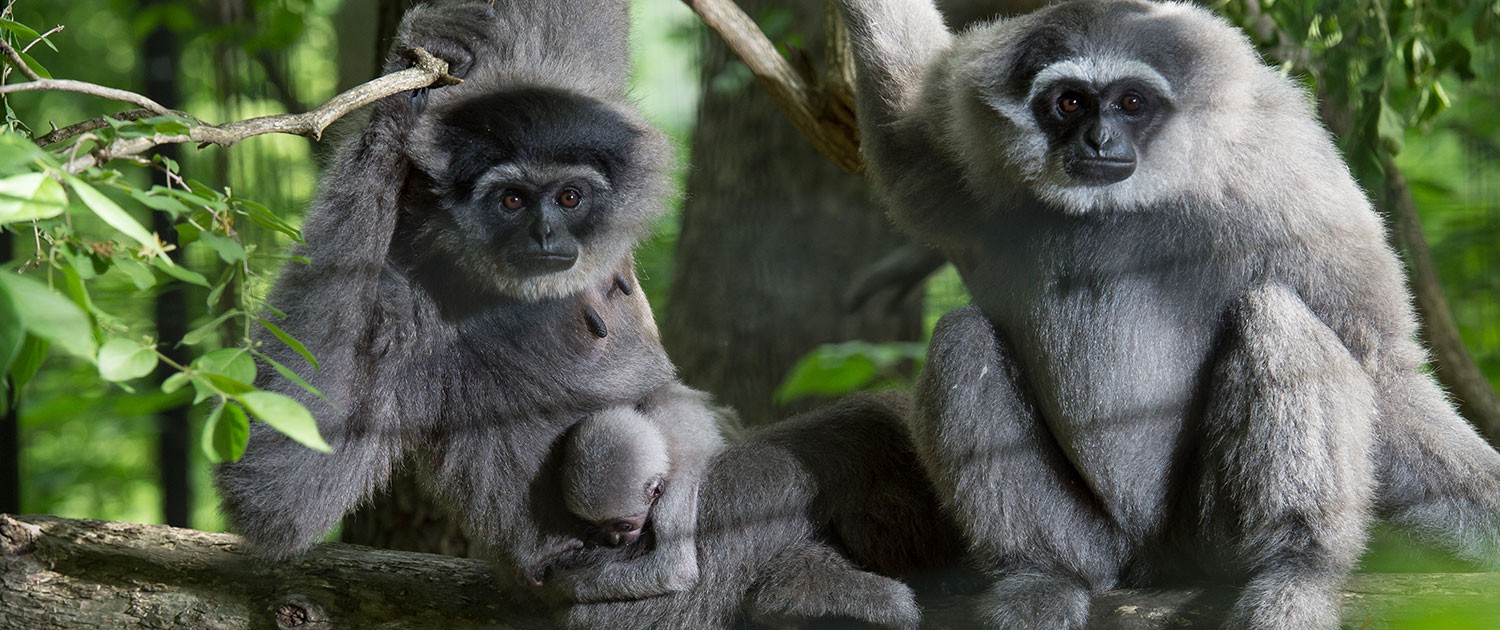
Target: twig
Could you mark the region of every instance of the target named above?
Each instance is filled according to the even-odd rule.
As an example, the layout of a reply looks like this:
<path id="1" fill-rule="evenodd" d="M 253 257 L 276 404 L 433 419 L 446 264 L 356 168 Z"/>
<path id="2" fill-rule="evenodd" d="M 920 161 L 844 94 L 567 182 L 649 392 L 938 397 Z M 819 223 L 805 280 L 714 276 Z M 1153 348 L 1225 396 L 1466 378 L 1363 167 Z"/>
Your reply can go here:
<path id="1" fill-rule="evenodd" d="M 43 148 L 110 125 L 105 117 L 101 117 L 54 130 L 34 139 L 35 143 Z M 152 116 L 155 113 L 145 109 L 133 109 L 108 116 L 116 120 L 133 121 Z"/>
<path id="2" fill-rule="evenodd" d="M 60 91 L 86 94 L 121 102 L 129 103 L 162 115 L 173 113 L 168 109 L 148 97 L 132 92 L 98 85 L 81 81 L 61 79 L 39 79 L 26 82 L 0 86 L 0 96 L 27 91 Z M 25 71 L 31 76 L 29 68 Z"/>
<path id="3" fill-rule="evenodd" d="M 26 45 L 21 51 L 24 53 L 28 51 L 37 44 L 47 40 L 52 35 L 64 30 L 65 26 L 60 24 L 39 35 L 39 37 Z"/>
<path id="4" fill-rule="evenodd" d="M 273 133 L 283 133 L 319 139 L 326 128 L 343 116 L 383 97 L 440 83 L 449 84 L 461 81 L 447 73 L 447 63 L 419 48 L 411 51 L 416 60 L 414 67 L 387 75 L 358 86 L 336 96 L 318 108 L 304 114 L 267 116 L 217 125 L 192 124 L 184 134 L 158 134 L 146 137 L 119 139 L 86 155 L 80 155 L 67 162 L 63 168 L 67 172 L 78 173 L 113 159 L 132 157 L 161 144 L 188 143 L 212 144 L 226 147 L 251 137 Z M 101 90 L 111 90 L 94 84 L 80 83 L 91 88 L 87 93 L 99 95 Z M 124 92 L 120 101 L 140 104 L 129 92 Z M 34 81 L 5 88 L 36 85 L 44 82 Z M 54 134 L 73 129 L 69 127 Z"/>
<path id="5" fill-rule="evenodd" d="M 38 81 L 43 80 L 41 76 L 31 69 L 25 61 L 10 43 L 0 37 L 0 48 L 12 63 L 12 65 L 18 69 L 32 81 Z"/>
<path id="6" fill-rule="evenodd" d="M 731 0 L 683 0 L 728 46 L 743 62 L 794 125 L 823 155 L 848 172 L 857 173 L 863 170 L 857 127 L 851 125 L 852 114 L 838 111 L 851 99 L 836 97 L 830 98 L 824 86 L 811 86 L 777 50 L 752 19 Z"/>

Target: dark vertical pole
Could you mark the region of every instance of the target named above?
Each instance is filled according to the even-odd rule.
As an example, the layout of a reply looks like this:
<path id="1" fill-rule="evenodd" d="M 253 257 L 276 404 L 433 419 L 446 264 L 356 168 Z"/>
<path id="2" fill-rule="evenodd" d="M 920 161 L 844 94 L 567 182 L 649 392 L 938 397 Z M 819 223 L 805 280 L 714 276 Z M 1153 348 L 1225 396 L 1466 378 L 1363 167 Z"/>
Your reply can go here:
<path id="1" fill-rule="evenodd" d="M 21 512 L 20 501 L 20 480 L 19 461 L 21 453 L 18 414 L 18 392 L 12 392 L 7 407 L 0 415 L 0 513 L 17 513 Z M 0 230 L 0 266 L 11 260 L 13 255 L 13 244 L 11 235 Z M 10 387 L 9 375 L 0 374 L 0 387 Z"/>
<path id="2" fill-rule="evenodd" d="M 161 412 L 158 417 L 158 462 L 165 523 L 180 527 L 189 527 L 192 501 L 189 477 L 189 449 L 191 433 L 187 405 L 180 405 Z M 179 54 L 179 44 L 176 34 L 167 28 L 159 26 L 147 36 L 144 45 L 146 96 L 168 107 L 175 107 L 179 99 L 177 82 Z M 178 363 L 185 364 L 188 360 L 178 343 L 186 333 L 186 305 L 181 284 L 158 293 L 155 305 L 157 334 L 166 354 Z M 171 222 L 163 213 L 152 213 L 152 228 L 168 245 L 175 245 L 177 238 Z M 179 153 L 176 145 L 166 145 L 157 149 L 158 154 L 176 160 Z M 170 375 L 170 369 L 164 365 L 158 368 L 158 382 Z M 155 183 L 165 185 L 167 181 L 162 173 L 155 172 Z M 142 0 L 142 5 L 151 6 L 164 0 Z"/>

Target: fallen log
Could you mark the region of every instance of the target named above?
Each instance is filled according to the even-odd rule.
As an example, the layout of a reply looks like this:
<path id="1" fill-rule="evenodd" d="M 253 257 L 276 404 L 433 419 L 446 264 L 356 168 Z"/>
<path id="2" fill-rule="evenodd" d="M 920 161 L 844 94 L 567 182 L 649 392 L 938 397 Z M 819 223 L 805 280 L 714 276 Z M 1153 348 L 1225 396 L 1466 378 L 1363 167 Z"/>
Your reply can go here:
<path id="1" fill-rule="evenodd" d="M 493 568 L 480 560 L 375 549 L 338 543 L 321 544 L 300 559 L 270 564 L 246 554 L 238 536 L 159 526 L 35 516 L 0 516 L 0 628 L 38 630 L 60 628 L 303 629 L 338 628 L 551 628 L 545 606 L 530 593 L 501 590 Z M 1357 574 L 1344 589 L 1344 627 L 1348 628 L 1500 628 L 1500 573 L 1412 574 Z M 1215 616 L 1231 594 L 1220 589 L 1120 590 L 1097 597 L 1090 629 L 1119 630 L 1215 627 Z M 971 593 L 983 586 L 972 580 L 948 582 L 926 597 L 929 627 L 965 628 Z"/>

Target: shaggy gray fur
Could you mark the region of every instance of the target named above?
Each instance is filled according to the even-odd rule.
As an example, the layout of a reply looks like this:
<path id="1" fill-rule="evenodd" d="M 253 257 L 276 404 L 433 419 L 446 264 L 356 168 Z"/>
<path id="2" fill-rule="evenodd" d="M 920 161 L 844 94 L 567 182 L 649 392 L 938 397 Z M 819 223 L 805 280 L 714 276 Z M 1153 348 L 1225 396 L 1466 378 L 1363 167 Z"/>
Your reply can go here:
<path id="1" fill-rule="evenodd" d="M 1381 224 L 1297 85 L 1264 65 L 1242 33 L 1201 7 L 1136 0 L 1075 0 L 952 35 L 929 1 L 841 0 L 858 60 L 859 114 L 870 174 L 897 224 L 943 251 L 964 277 L 976 305 L 946 315 L 935 333 L 920 391 L 915 437 L 923 464 L 993 582 L 983 614 L 992 626 L 1008 628 L 1082 628 L 1091 592 L 1182 575 L 1246 584 L 1227 616 L 1229 628 L 1336 628 L 1337 589 L 1361 553 L 1370 516 L 1379 515 L 1482 564 L 1500 565 L 1500 457 L 1454 410 L 1428 373 L 1400 263 L 1387 244 Z M 1079 180 L 1044 99 L 1061 80 L 1093 89 L 1130 82 L 1160 99 L 1161 123 L 1136 136 L 1134 174 L 1106 184 Z"/>
<path id="2" fill-rule="evenodd" d="M 743 613 L 752 621 L 780 627 L 797 627 L 809 620 L 835 616 L 887 628 L 916 627 L 921 615 L 910 588 L 891 577 L 952 566 L 957 560 L 959 533 L 941 516 L 937 501 L 917 462 L 905 421 L 911 405 L 897 395 L 853 398 L 761 430 L 729 445 L 710 460 L 702 480 L 697 527 L 699 581 L 692 589 L 662 597 L 574 606 L 562 618 L 572 628 L 652 629 L 663 628 L 730 628 Z M 610 554 L 629 554 L 629 547 L 598 550 L 588 561 L 605 561 Z"/>
<path id="3" fill-rule="evenodd" d="M 322 363 L 316 372 L 285 345 L 269 339 L 264 346 L 273 358 L 300 371 L 328 397 L 321 401 L 267 368 L 259 386 L 292 396 L 311 408 L 334 453 L 315 453 L 257 422 L 243 459 L 217 470 L 224 510 L 236 528 L 265 555 L 282 558 L 301 552 L 386 482 L 396 464 L 412 460 L 435 493 L 462 517 L 467 533 L 499 561 L 531 575 L 584 544 L 585 525 L 565 510 L 555 469 L 563 434 L 581 418 L 605 408 L 671 399 L 690 406 L 703 402 L 676 384 L 645 299 L 631 273 L 631 249 L 667 207 L 669 150 L 665 137 L 642 120 L 624 96 L 626 3 L 516 1 L 497 4 L 421 5 L 403 20 L 393 51 L 420 46 L 446 59 L 463 84 L 383 98 L 325 172 L 304 231 L 307 243 L 298 251 L 310 264 L 288 264 L 270 298 L 287 316 L 279 325 L 306 345 Z M 483 188 L 496 172 L 507 184 L 592 183 L 588 202 L 566 221 L 580 248 L 577 264 L 553 273 L 506 276 L 515 233 L 525 242 L 525 229 L 504 223 L 494 196 Z M 569 598 L 582 601 L 657 594 L 680 588 L 628 566 L 605 564 L 556 580 Z M 714 415 L 703 409 L 676 419 L 707 435 L 716 432 Z M 665 500 L 692 503 L 693 483 L 684 483 Z M 588 314 L 607 324 L 608 335 L 599 337 Z M 388 72 L 408 65 L 393 55 Z"/>
<path id="4" fill-rule="evenodd" d="M 574 428 L 565 448 L 563 470 L 564 500 L 571 512 L 598 527 L 595 540 L 615 546 L 636 541 L 648 523 L 655 543 L 654 551 L 637 561 L 606 566 L 628 567 L 628 572 L 617 576 L 589 574 L 579 576 L 590 580 L 609 579 L 657 584 L 661 593 L 683 591 L 698 579 L 695 533 L 700 479 L 711 456 L 725 446 L 708 395 L 679 384 L 655 392 L 636 406 L 611 408 L 585 419 Z M 616 529 L 622 522 L 634 527 L 626 533 Z"/>
<path id="5" fill-rule="evenodd" d="M 515 586 L 540 582 L 566 623 L 599 628 L 729 626 L 744 612 L 787 622 L 843 614 L 899 627 L 915 624 L 916 605 L 903 583 L 862 569 L 894 572 L 939 561 L 943 522 L 912 454 L 896 402 L 841 408 L 720 451 L 719 414 L 702 394 L 678 384 L 631 266 L 631 249 L 667 204 L 668 145 L 660 133 L 642 121 L 623 94 L 627 66 L 625 1 L 515 0 L 506 3 L 423 4 L 406 15 L 393 48 L 422 47 L 447 60 L 465 83 L 382 99 L 325 172 L 305 228 L 307 265 L 288 265 L 270 298 L 287 315 L 280 325 L 314 352 L 322 366 L 315 371 L 293 351 L 269 337 L 263 347 L 275 360 L 299 369 L 329 400 L 318 399 L 266 368 L 259 386 L 297 398 L 311 409 L 333 453 L 319 454 L 256 422 L 244 459 L 216 470 L 225 513 L 256 550 L 275 559 L 298 554 L 389 480 L 393 466 L 410 461 L 432 491 L 460 519 L 468 535 L 503 567 Z M 655 526 L 638 543 L 615 547 L 588 545 L 588 524 L 567 510 L 563 472 L 570 431 L 581 421 L 631 409 L 658 430 L 672 459 Z M 540 206 L 556 230 L 547 239 L 575 238 L 579 257 L 571 267 L 542 274 L 519 273 L 539 236 L 532 210 L 502 211 L 505 191 L 523 191 L 529 203 L 554 197 L 569 185 L 588 193 L 576 209 Z M 387 72 L 408 65 L 394 57 Z"/>

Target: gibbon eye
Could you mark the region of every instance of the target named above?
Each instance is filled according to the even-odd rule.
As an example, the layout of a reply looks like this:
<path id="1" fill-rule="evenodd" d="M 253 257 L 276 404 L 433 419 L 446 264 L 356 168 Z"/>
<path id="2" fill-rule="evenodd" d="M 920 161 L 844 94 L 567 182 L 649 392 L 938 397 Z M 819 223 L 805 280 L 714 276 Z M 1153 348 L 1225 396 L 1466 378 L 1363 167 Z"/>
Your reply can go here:
<path id="1" fill-rule="evenodd" d="M 615 524 L 615 530 L 622 532 L 630 532 L 636 530 L 635 526 L 630 523 L 626 522 L 620 522 Z"/>
<path id="2" fill-rule="evenodd" d="M 1136 113 L 1140 111 L 1144 105 L 1144 100 L 1140 95 L 1133 93 L 1127 93 L 1120 98 L 1118 102 L 1119 107 L 1124 111 L 1128 113 Z"/>
<path id="3" fill-rule="evenodd" d="M 1059 97 L 1057 101 L 1057 107 L 1059 111 L 1065 114 L 1072 114 L 1082 109 L 1084 104 L 1082 97 L 1075 92 L 1066 92 Z"/>
<path id="4" fill-rule="evenodd" d="M 561 191 L 556 198 L 556 202 L 561 206 L 565 208 L 574 208 L 578 206 L 582 200 L 582 196 L 576 189 L 568 188 Z"/>
<path id="5" fill-rule="evenodd" d="M 502 198 L 502 204 L 506 209 L 514 211 L 524 207 L 524 200 L 519 194 L 512 192 L 506 192 Z"/>

